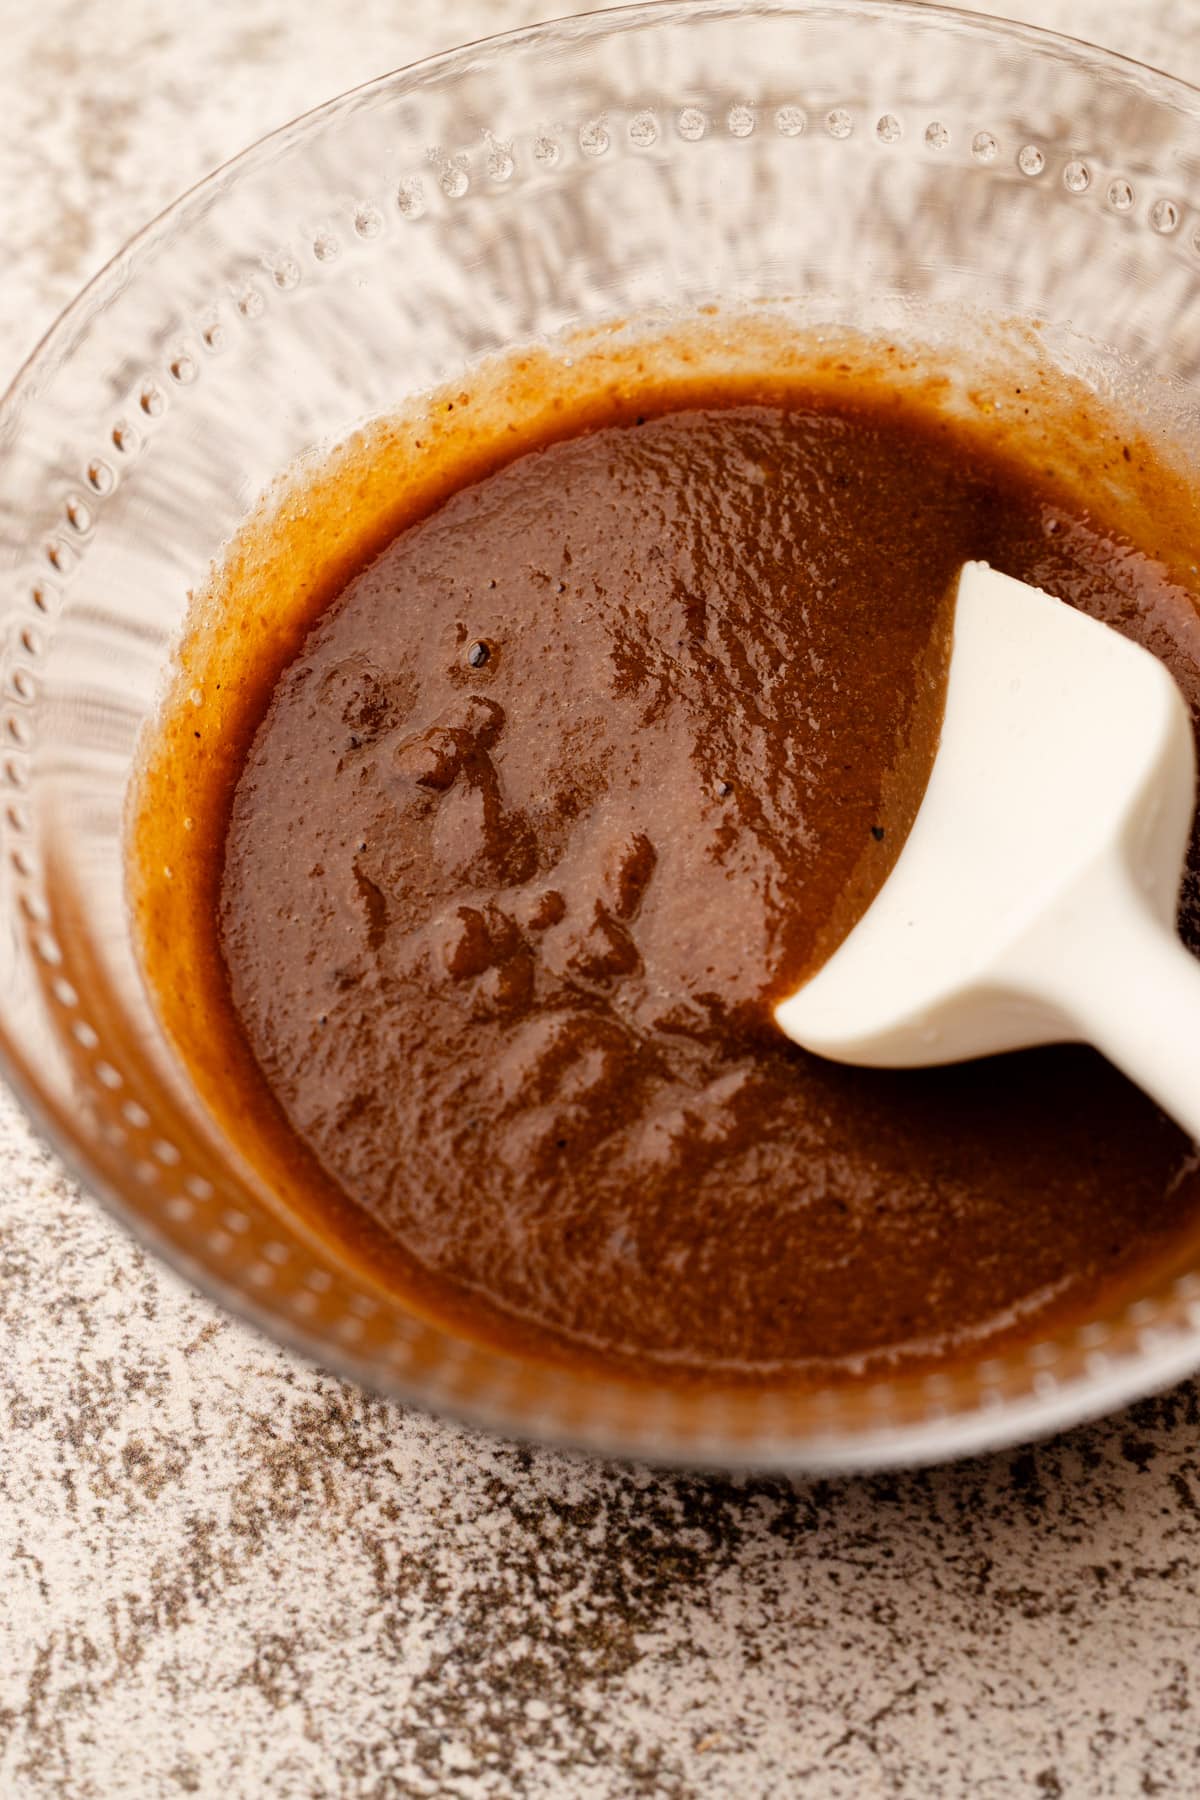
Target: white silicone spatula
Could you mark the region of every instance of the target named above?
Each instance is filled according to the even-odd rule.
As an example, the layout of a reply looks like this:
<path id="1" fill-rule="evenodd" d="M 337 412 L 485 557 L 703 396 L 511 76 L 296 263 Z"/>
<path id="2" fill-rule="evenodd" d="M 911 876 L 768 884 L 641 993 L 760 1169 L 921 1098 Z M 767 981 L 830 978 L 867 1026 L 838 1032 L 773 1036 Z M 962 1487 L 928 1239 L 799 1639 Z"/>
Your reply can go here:
<path id="1" fill-rule="evenodd" d="M 1096 1046 L 1200 1141 L 1200 966 L 1175 936 L 1175 917 L 1183 860 L 1196 802 L 1193 736 L 1186 704 L 1167 669 L 1146 651 L 1045 593 L 972 562 L 959 579 L 943 731 L 924 799 L 892 873 L 857 925 L 815 976 L 776 1008 L 777 1023 L 798 1045 L 834 1060 L 881 1067 L 930 1066 L 1054 1041 L 1079 1040 Z"/>

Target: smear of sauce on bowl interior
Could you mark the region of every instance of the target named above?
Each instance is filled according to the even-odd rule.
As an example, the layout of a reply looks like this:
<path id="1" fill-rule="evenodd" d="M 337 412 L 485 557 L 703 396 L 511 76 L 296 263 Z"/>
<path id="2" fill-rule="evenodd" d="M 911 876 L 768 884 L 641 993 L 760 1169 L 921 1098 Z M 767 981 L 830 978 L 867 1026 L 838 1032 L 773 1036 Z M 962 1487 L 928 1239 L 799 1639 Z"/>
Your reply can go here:
<path id="1" fill-rule="evenodd" d="M 962 560 L 979 556 L 1118 625 L 1164 657 L 1198 705 L 1200 626 L 1161 519 L 1178 487 L 1073 394 L 1073 454 L 1095 474 L 1092 506 L 1044 439 L 1062 395 L 1033 394 L 1022 424 L 998 434 L 884 345 L 844 360 L 809 349 L 736 370 L 644 352 L 639 370 L 610 355 L 553 380 L 537 359 L 513 365 L 504 406 L 464 392 L 300 479 L 225 566 L 183 652 L 179 692 L 150 748 L 133 821 L 133 889 L 147 979 L 211 1107 L 293 1203 L 339 1235 L 414 1303 L 520 1352 L 627 1373 L 788 1381 L 839 1368 L 964 1358 L 1018 1332 L 1053 1329 L 1114 1293 L 1200 1226 L 1200 1189 L 1176 1128 L 1094 1055 L 1073 1048 L 903 1076 L 823 1065 L 781 1039 L 770 1009 L 843 935 L 887 875 L 919 801 L 937 743 L 952 587 Z M 1139 495 L 1160 487 L 1155 540 Z"/>

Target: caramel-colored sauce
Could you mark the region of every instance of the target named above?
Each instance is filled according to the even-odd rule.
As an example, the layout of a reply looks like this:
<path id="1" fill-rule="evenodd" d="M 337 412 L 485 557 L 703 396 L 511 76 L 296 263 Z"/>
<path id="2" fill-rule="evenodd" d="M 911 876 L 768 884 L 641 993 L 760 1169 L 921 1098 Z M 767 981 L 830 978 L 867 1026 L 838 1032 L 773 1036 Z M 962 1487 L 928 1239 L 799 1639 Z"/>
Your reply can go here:
<path id="1" fill-rule="evenodd" d="M 1200 1186 L 1179 1131 L 1095 1055 L 1069 1048 L 908 1075 L 845 1069 L 810 1059 L 778 1034 L 770 1009 L 836 942 L 884 880 L 919 803 L 937 743 L 952 587 L 962 560 L 978 556 L 1115 624 L 1165 658 L 1198 708 L 1200 625 L 1186 567 L 1191 500 L 1172 470 L 1065 384 L 1034 393 L 1004 430 L 950 401 L 946 386 L 883 345 L 736 370 L 602 347 L 568 374 L 533 356 L 486 392 L 461 392 L 299 474 L 233 551 L 193 619 L 172 701 L 149 748 L 133 824 L 133 891 L 149 985 L 209 1104 L 286 1199 L 371 1260 L 378 1277 L 482 1337 L 554 1359 L 649 1373 L 787 1380 L 829 1367 L 958 1357 L 1082 1312 L 1200 1229 Z M 1197 939 L 1193 885 L 1184 926 Z"/>

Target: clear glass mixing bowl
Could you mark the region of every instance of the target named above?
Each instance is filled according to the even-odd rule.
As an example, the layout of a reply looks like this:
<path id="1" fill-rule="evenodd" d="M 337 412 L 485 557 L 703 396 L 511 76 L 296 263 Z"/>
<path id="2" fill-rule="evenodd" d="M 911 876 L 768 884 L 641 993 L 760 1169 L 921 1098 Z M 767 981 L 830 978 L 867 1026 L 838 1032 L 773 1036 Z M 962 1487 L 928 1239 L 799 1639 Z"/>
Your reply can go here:
<path id="1" fill-rule="evenodd" d="M 1200 441 L 1200 95 L 1167 78 L 1081 45 L 924 5 L 698 1 L 595 14 L 464 49 L 353 92 L 267 139 L 182 199 L 112 263 L 56 325 L 0 405 L 0 1045 L 5 1073 L 60 1154 L 112 1209 L 189 1278 L 274 1335 L 378 1389 L 535 1437 L 701 1464 L 842 1468 L 939 1457 L 1035 1434 L 1108 1408 L 1200 1365 L 1200 1271 L 1172 1275 L 1114 1315 L 960 1372 L 786 1395 L 626 1387 L 525 1364 L 463 1342 L 403 1309 L 299 1227 L 206 1118 L 147 1001 L 130 938 L 122 875 L 121 820 L 139 730 L 154 705 L 189 594 L 269 482 L 304 453 L 503 348 L 602 320 L 765 300 L 866 328 L 907 319 L 933 340 L 966 308 L 1047 321 L 1053 353 L 1189 441 Z"/>

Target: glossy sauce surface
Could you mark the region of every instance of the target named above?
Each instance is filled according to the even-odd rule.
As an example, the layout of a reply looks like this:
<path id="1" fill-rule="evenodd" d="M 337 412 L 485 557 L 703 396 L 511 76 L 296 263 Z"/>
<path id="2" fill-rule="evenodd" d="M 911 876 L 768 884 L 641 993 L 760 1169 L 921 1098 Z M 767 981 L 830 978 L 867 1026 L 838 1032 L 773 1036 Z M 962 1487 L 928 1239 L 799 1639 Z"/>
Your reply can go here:
<path id="1" fill-rule="evenodd" d="M 1200 1190 L 1180 1133 L 1094 1055 L 1063 1049 L 946 1071 L 893 1075 L 825 1066 L 781 1040 L 769 1008 L 833 945 L 886 875 L 917 805 L 934 751 L 945 668 L 947 601 L 961 561 L 980 556 L 1121 626 L 1170 661 L 1196 705 L 1196 615 L 1192 598 L 1110 520 L 1083 512 L 1043 469 L 984 454 L 943 419 L 852 395 L 772 406 L 726 385 L 710 397 L 617 419 L 560 417 L 541 444 L 451 494 L 332 594 L 289 664 L 244 692 L 245 750 L 222 803 L 226 834 L 211 893 L 219 951 L 203 1006 L 249 1057 L 309 1199 L 360 1219 L 390 1277 L 542 1355 L 615 1367 L 784 1379 L 831 1364 L 973 1353 L 999 1334 L 1082 1307 L 1200 1214 Z"/>

